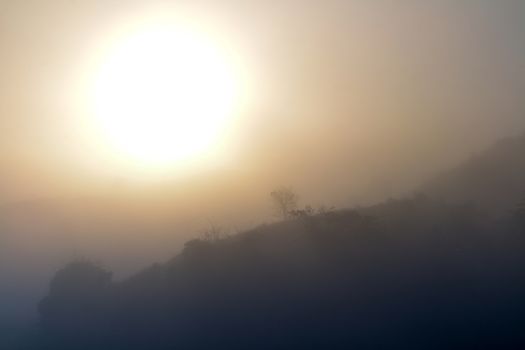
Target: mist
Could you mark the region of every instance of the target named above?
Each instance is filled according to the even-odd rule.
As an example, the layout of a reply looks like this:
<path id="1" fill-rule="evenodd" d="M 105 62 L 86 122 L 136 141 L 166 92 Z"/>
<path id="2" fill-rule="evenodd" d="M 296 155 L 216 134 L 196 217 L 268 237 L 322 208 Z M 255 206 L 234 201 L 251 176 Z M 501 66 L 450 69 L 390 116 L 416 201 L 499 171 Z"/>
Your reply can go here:
<path id="1" fill-rule="evenodd" d="M 154 263 L 165 262 L 183 250 L 185 243 L 216 227 L 231 236 L 262 224 L 280 221 L 272 207 L 270 192 L 287 185 L 297 193 L 300 206 L 345 208 L 368 207 L 393 198 L 403 198 L 426 190 L 432 183 L 458 183 L 457 188 L 466 188 L 465 182 L 438 180 L 492 147 L 501 139 L 520 137 L 525 129 L 525 3 L 518 1 L 335 1 L 130 1 L 0 0 L 0 171 L 0 323 L 28 323 L 37 319 L 37 302 L 47 294 L 50 279 L 65 263 L 87 257 L 112 270 L 119 281 Z M 78 98 L 77 84 L 84 74 L 86 57 L 121 24 L 149 13 L 179 12 L 210 25 L 247 61 L 255 87 L 250 105 L 244 106 L 231 131 L 229 154 L 214 165 L 186 169 L 181 167 L 154 173 L 109 154 L 92 132 L 88 116 Z M 517 179 L 507 193 L 521 192 Z M 501 210 L 511 199 L 498 201 Z"/>

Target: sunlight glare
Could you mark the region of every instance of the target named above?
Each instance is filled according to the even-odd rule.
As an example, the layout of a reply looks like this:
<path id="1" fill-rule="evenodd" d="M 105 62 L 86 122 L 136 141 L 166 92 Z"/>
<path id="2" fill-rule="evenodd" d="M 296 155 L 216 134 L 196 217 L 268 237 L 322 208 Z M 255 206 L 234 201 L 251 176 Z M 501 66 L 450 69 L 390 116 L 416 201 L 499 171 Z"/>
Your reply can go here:
<path id="1" fill-rule="evenodd" d="M 210 37 L 198 32 L 172 24 L 158 24 L 136 30 L 113 45 L 100 66 L 93 87 L 93 101 L 94 113 L 104 135 L 119 154 L 148 167 L 167 167 L 208 155 L 220 148 L 226 131 L 232 122 L 238 106 L 242 89 L 242 80 L 232 57 Z"/>

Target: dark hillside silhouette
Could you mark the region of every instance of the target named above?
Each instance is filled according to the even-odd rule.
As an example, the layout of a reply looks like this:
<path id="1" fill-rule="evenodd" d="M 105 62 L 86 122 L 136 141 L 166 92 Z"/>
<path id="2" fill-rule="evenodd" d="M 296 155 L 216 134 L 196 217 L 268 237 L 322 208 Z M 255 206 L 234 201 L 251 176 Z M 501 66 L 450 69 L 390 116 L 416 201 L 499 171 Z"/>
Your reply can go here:
<path id="1" fill-rule="evenodd" d="M 154 265 L 121 282 L 112 282 L 107 271 L 87 262 L 73 263 L 57 273 L 51 284 L 49 296 L 42 300 L 40 332 L 35 341 L 34 349 L 363 349 L 515 349 L 525 347 L 525 335 L 522 330 L 525 313 L 524 240 L 515 223 L 517 217 L 493 221 L 483 218 L 474 207 L 449 205 L 420 195 L 411 199 L 390 201 L 366 209 L 333 211 L 262 226 L 224 239 L 188 241 L 182 253 L 166 263 Z"/>

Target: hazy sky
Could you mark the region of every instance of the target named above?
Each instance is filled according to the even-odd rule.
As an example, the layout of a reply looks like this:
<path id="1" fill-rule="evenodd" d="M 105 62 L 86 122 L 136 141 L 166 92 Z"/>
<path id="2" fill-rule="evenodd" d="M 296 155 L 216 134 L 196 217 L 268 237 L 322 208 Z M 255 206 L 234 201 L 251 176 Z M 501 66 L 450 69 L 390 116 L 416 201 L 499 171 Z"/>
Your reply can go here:
<path id="1" fill-rule="evenodd" d="M 53 271 L 77 253 L 101 260 L 117 273 L 126 273 L 173 256 L 187 239 L 196 236 L 210 221 L 226 227 L 231 234 L 238 228 L 253 226 L 270 218 L 268 193 L 278 185 L 291 185 L 299 192 L 302 204 L 347 206 L 365 204 L 410 192 L 423 182 L 483 149 L 499 138 L 525 131 L 525 1 L 519 0 L 353 0 L 206 1 L 100 0 L 0 0 L 0 203 L 45 197 L 49 199 L 0 207 L 0 298 L 17 313 L 20 308 L 31 314 Z M 189 176 L 174 172 L 160 180 L 140 181 L 140 174 L 114 164 L 90 126 L 92 117 L 78 103 L 78 81 L 91 74 L 85 64 L 111 35 L 128 21 L 136 21 L 158 12 L 183 14 L 205 24 L 220 40 L 234 48 L 250 68 L 255 80 L 255 98 L 240 117 L 231 139 L 233 147 L 226 166 Z"/>
<path id="2" fill-rule="evenodd" d="M 223 33 L 223 40 L 231 42 L 248 62 L 257 77 L 258 98 L 242 118 L 236 140 L 237 147 L 228 171 L 248 182 L 266 187 L 283 183 L 296 186 L 309 197 L 338 203 L 364 201 L 399 192 L 438 171 L 445 169 L 500 137 L 518 132 L 525 127 L 524 101 L 525 81 L 525 3 L 519 0 L 411 1 L 225 1 L 1 0 L 0 6 L 0 130 L 2 191 L 6 199 L 56 195 L 86 186 L 89 181 L 111 182 L 134 176 L 123 169 L 113 169 L 96 153 L 97 139 L 82 132 L 87 117 L 73 108 L 70 98 L 77 79 L 83 74 L 82 65 L 93 49 L 124 21 L 138 18 L 153 11 L 184 11 Z"/>

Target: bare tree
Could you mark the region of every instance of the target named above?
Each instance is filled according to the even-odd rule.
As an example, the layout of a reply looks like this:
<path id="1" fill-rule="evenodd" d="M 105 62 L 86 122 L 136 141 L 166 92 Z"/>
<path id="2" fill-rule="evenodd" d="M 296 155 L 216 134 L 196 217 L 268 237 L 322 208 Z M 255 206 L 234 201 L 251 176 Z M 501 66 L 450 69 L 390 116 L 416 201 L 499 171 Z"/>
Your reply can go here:
<path id="1" fill-rule="evenodd" d="M 207 229 L 203 231 L 201 235 L 201 239 L 204 241 L 213 243 L 214 242 L 220 241 L 220 240 L 228 237 L 228 235 L 224 229 L 222 227 L 215 224 L 211 221 L 208 221 L 209 225 Z"/>
<path id="2" fill-rule="evenodd" d="M 270 193 L 274 207 L 278 214 L 280 216 L 284 219 L 289 219 L 297 208 L 298 200 L 298 196 L 291 188 L 287 187 L 282 187 L 275 190 Z"/>

